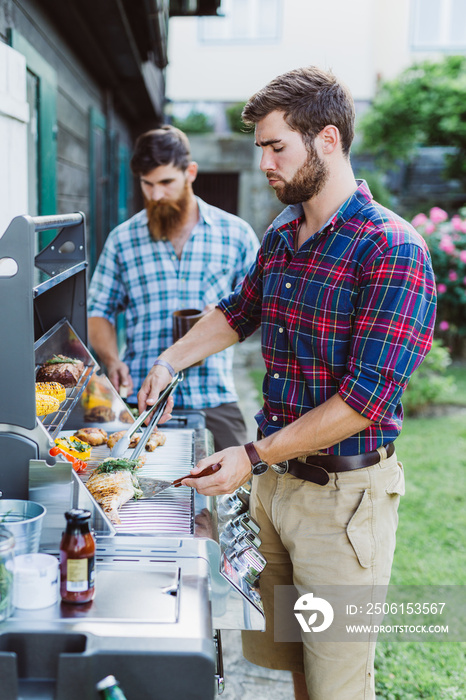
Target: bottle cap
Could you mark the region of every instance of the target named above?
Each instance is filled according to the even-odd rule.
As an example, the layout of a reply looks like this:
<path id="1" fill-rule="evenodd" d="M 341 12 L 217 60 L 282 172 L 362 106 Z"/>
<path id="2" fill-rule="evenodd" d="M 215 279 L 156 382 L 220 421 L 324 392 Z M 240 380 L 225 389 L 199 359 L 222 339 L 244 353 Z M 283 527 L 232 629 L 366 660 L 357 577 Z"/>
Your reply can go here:
<path id="1" fill-rule="evenodd" d="M 99 691 L 117 685 L 117 683 L 116 678 L 112 675 L 110 675 L 104 678 L 96 684 L 96 689 Z"/>
<path id="2" fill-rule="evenodd" d="M 77 522 L 79 523 L 87 521 L 91 516 L 91 512 L 87 510 L 81 509 L 72 509 L 72 510 L 65 512 L 65 517 L 67 521 L 72 522 Z"/>

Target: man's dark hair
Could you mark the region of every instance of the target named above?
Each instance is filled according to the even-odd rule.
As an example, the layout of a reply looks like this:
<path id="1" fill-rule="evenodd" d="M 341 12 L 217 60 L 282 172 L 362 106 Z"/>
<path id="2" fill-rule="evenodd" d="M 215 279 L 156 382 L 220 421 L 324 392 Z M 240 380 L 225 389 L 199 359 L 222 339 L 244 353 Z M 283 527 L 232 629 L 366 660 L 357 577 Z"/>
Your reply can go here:
<path id="1" fill-rule="evenodd" d="M 187 137 L 182 131 L 171 125 L 164 125 L 156 129 L 151 130 L 139 136 L 136 142 L 134 152 L 130 164 L 133 174 L 137 176 L 145 175 L 159 166 L 171 164 L 183 171 L 187 169 L 191 159 L 190 145 Z"/>
<path id="2" fill-rule="evenodd" d="M 245 125 L 252 126 L 275 110 L 283 112 L 285 120 L 291 128 L 302 134 L 304 142 L 308 145 L 312 144 L 315 138 L 326 125 L 335 125 L 340 133 L 343 153 L 348 157 L 354 134 L 355 107 L 353 99 L 347 87 L 337 80 L 333 73 L 322 70 L 314 66 L 310 66 L 293 70 L 278 76 L 251 97 L 243 109 L 242 118 Z"/>

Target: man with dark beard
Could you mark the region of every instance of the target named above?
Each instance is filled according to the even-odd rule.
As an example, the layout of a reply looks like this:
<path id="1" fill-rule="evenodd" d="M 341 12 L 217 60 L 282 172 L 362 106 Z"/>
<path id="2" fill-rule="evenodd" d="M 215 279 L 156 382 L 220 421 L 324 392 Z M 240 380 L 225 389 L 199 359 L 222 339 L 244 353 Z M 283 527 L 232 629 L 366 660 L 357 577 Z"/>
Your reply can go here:
<path id="1" fill-rule="evenodd" d="M 197 165 L 191 158 L 189 141 L 183 132 L 169 125 L 142 134 L 137 141 L 131 163 L 132 172 L 139 180 L 146 208 L 114 229 L 108 237 L 93 276 L 89 293 L 89 334 L 92 347 L 105 366 L 109 378 L 122 395 L 127 394 L 129 404 L 136 404 L 136 395 L 155 358 L 172 343 L 172 313 L 177 310 L 192 308 L 208 311 L 241 281 L 254 260 L 259 243 L 251 227 L 241 219 L 206 203 L 194 195 L 192 186 L 197 174 Z M 232 349 L 228 349 L 198 366 L 189 368 L 175 395 L 175 409 L 203 409 L 206 416 L 206 425 L 213 432 L 216 449 L 241 444 L 247 436 L 244 420 L 239 409 L 233 380 Z M 123 359 L 119 357 L 115 321 L 118 312 L 124 312 L 126 343 Z"/>
<path id="2" fill-rule="evenodd" d="M 255 263 L 240 286 L 159 358 L 177 371 L 248 336 L 261 326 L 262 352 L 267 371 L 263 383 L 264 408 L 257 414 L 258 439 L 243 446 L 231 447 L 200 461 L 192 474 L 219 462 L 220 466 L 213 475 L 182 482 L 207 495 L 230 493 L 253 476 L 250 509 L 260 527 L 261 551 L 268 563 L 258 579 L 266 617 L 266 633 L 249 631 L 242 634 L 245 658 L 264 667 L 293 671 L 296 698 L 316 700 L 374 700 L 374 633 L 363 639 L 346 636 L 340 607 L 329 615 L 338 584 L 346 589 L 347 603 L 364 612 L 364 605 L 382 599 L 388 582 L 394 553 L 398 503 L 404 491 L 403 472 L 393 445 L 401 430 L 403 414 L 401 397 L 411 375 L 431 347 L 435 314 L 435 281 L 426 243 L 408 223 L 373 200 L 366 183 L 355 179 L 349 157 L 354 128 L 354 103 L 347 89 L 332 74 L 311 66 L 278 76 L 250 99 L 243 110 L 243 121 L 255 126 L 255 143 L 262 151 L 261 168 L 280 200 L 288 205 L 266 232 Z M 296 587 L 286 622 L 294 621 L 293 605 L 304 611 L 296 639 L 282 636 L 273 594 Z M 140 409 L 153 402 L 171 377 L 162 364 L 152 368 L 138 395 Z M 362 622 L 371 625 L 375 618 L 363 615 Z"/>

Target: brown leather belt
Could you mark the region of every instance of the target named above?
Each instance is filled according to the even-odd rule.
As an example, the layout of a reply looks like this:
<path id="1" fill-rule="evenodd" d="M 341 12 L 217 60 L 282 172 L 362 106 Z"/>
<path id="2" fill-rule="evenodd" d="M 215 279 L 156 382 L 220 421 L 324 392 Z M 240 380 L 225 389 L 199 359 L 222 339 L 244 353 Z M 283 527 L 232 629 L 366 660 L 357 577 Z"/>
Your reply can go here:
<path id="1" fill-rule="evenodd" d="M 329 480 L 329 473 L 347 471 L 359 469 L 375 465 L 380 461 L 381 457 L 379 451 L 375 450 L 371 452 L 348 456 L 336 455 L 313 455 L 300 459 L 291 459 L 287 461 L 288 467 L 287 472 L 296 477 L 301 479 L 322 485 L 325 485 Z M 384 445 L 388 457 L 394 454 L 395 450 L 394 442 Z M 284 465 L 287 463 L 280 463 Z"/>

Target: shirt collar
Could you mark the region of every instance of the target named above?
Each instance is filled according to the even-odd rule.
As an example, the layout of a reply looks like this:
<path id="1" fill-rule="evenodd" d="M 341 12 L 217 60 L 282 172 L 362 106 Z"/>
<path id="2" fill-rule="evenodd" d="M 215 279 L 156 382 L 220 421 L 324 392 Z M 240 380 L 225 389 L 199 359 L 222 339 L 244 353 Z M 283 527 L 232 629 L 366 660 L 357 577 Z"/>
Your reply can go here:
<path id="1" fill-rule="evenodd" d="M 355 180 L 358 186 L 357 189 L 338 209 L 328 220 L 317 233 L 321 232 L 329 226 L 335 227 L 338 223 L 340 225 L 354 216 L 358 211 L 369 203 L 372 199 L 372 195 L 365 180 Z M 290 205 L 277 216 L 272 223 L 272 228 L 277 230 L 287 225 L 303 216 L 304 212 L 302 203 Z"/>

